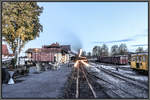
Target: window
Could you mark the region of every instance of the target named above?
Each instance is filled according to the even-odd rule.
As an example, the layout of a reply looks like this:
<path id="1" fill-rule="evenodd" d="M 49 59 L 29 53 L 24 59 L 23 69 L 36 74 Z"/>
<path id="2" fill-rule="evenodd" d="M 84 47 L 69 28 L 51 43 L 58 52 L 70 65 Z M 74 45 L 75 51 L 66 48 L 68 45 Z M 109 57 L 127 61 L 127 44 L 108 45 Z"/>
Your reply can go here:
<path id="1" fill-rule="evenodd" d="M 146 62 L 146 56 L 143 56 L 143 62 Z"/>
<path id="2" fill-rule="evenodd" d="M 134 56 L 130 59 L 133 61 L 137 60 L 136 59 L 136 57 Z"/>
<path id="3" fill-rule="evenodd" d="M 139 61 L 139 56 L 135 57 L 138 59 L 136 59 L 138 63 Z"/>

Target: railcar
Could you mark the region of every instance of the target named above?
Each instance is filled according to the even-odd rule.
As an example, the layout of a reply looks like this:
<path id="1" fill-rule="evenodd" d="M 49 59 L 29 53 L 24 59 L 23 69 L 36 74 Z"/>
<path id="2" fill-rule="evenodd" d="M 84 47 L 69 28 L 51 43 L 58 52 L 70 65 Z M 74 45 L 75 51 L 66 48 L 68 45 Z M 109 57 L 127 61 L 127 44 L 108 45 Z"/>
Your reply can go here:
<path id="1" fill-rule="evenodd" d="M 98 61 L 102 63 L 106 63 L 115 64 L 128 64 L 128 56 L 126 55 L 118 55 L 118 56 L 104 57 L 98 57 Z"/>
<path id="2" fill-rule="evenodd" d="M 137 54 L 132 54 L 131 57 L 131 63 L 130 67 L 135 70 L 144 71 L 148 72 L 148 53 L 135 53 Z"/>

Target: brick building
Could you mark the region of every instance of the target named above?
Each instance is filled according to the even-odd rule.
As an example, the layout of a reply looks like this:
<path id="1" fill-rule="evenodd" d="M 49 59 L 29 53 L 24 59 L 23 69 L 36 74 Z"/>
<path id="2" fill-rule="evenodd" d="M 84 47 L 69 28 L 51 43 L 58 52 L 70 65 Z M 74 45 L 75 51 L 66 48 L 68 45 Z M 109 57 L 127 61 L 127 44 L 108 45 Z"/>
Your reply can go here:
<path id="1" fill-rule="evenodd" d="M 69 51 L 71 51 L 70 45 L 59 45 L 58 43 L 54 43 L 50 45 L 45 45 L 41 47 L 43 48 L 31 48 L 26 51 L 26 54 L 29 60 L 34 61 L 50 62 L 65 63 L 69 61 Z"/>
<path id="2" fill-rule="evenodd" d="M 2 56 L 8 56 L 9 54 L 7 46 L 8 45 L 2 44 Z"/>

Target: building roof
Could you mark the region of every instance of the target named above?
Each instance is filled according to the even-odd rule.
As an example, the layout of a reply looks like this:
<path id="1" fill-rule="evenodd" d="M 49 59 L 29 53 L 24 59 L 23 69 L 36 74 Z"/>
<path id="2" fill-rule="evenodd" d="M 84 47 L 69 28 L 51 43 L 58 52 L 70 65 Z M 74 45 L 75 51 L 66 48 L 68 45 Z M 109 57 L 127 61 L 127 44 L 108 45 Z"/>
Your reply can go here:
<path id="1" fill-rule="evenodd" d="M 69 45 L 62 45 L 60 46 L 63 50 L 70 51 L 71 51 L 71 46 Z"/>
<path id="2" fill-rule="evenodd" d="M 138 52 L 140 53 L 135 53 L 131 54 L 132 56 L 137 55 L 148 55 L 148 52 Z"/>
<path id="3" fill-rule="evenodd" d="M 45 45 L 41 48 L 60 48 L 60 47 L 59 43 L 55 42 L 57 43 L 53 43 L 50 45 Z"/>
<path id="4" fill-rule="evenodd" d="M 46 52 L 46 53 L 50 52 L 59 53 L 57 52 L 65 53 L 69 53 L 67 52 L 72 50 L 71 49 L 70 47 L 72 46 L 68 45 L 59 45 L 59 43 L 55 42 L 57 43 L 54 43 L 50 45 L 45 45 L 41 47 L 43 48 L 28 48 L 30 49 L 26 50 L 26 53 L 39 52 Z"/>
<path id="5" fill-rule="evenodd" d="M 38 52 L 42 49 L 40 48 L 30 48 L 24 52 L 27 53 Z"/>

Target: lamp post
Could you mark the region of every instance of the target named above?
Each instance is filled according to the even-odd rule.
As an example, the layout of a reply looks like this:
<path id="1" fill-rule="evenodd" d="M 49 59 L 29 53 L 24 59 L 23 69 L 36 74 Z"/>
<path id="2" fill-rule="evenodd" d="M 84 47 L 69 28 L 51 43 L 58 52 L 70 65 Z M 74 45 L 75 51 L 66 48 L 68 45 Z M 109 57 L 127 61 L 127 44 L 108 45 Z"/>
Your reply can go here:
<path id="1" fill-rule="evenodd" d="M 36 47 L 35 52 L 35 63 L 37 61 L 37 57 L 36 56 L 38 49 Z"/>
<path id="2" fill-rule="evenodd" d="M 40 69 L 40 64 L 37 59 L 36 55 L 35 56 L 35 61 L 37 61 L 36 64 L 37 72 L 40 72 L 41 68 Z M 36 47 L 35 52 L 35 54 L 37 54 L 38 49 Z"/>

